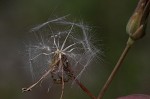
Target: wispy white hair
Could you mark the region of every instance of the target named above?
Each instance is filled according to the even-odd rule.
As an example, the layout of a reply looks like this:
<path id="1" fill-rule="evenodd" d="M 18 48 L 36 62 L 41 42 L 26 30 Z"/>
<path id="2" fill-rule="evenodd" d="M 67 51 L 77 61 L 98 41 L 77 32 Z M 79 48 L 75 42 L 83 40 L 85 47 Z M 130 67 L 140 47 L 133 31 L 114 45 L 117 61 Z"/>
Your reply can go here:
<path id="1" fill-rule="evenodd" d="M 51 63 L 53 59 L 53 56 L 56 50 L 58 50 L 65 54 L 67 57 L 70 65 L 76 76 L 76 78 L 79 78 L 84 71 L 90 64 L 100 51 L 99 49 L 98 49 L 92 44 L 90 34 L 91 36 L 90 32 L 91 32 L 88 26 L 87 26 L 82 23 L 78 23 L 69 21 L 65 18 L 69 16 L 67 15 L 53 20 L 48 21 L 31 29 L 32 33 L 36 34 L 35 35 L 35 38 L 31 44 L 30 45 L 28 50 L 29 54 L 30 64 L 30 68 L 33 78 L 34 78 L 38 79 L 44 72 L 50 69 L 49 66 Z"/>

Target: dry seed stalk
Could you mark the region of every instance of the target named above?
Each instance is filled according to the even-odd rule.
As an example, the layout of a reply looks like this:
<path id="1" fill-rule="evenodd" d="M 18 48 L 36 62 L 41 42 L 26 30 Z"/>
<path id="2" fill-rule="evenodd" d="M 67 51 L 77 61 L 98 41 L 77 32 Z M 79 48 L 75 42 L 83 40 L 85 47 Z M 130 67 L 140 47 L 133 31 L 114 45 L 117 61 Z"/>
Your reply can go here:
<path id="1" fill-rule="evenodd" d="M 60 84 L 63 86 L 61 87 L 62 91 L 61 94 L 60 99 L 62 99 L 64 91 L 64 85 L 69 81 L 75 81 L 86 94 L 93 99 L 97 99 L 96 98 L 78 79 L 85 69 L 96 55 L 99 51 L 94 47 L 90 41 L 90 39 L 88 36 L 88 28 L 82 24 L 72 23 L 74 22 L 69 22 L 65 20 L 64 21 L 65 17 L 63 17 L 49 21 L 46 22 L 32 29 L 32 31 L 36 34 L 36 32 L 40 33 L 36 35 L 36 36 L 39 42 L 40 41 L 41 41 L 38 45 L 31 47 L 29 51 L 30 61 L 31 61 L 30 64 L 31 70 L 33 70 L 32 61 L 35 62 L 35 60 L 38 60 L 38 57 L 45 56 L 52 57 L 47 60 L 50 61 L 49 66 L 46 73 L 42 73 L 45 75 L 42 75 L 36 83 L 27 88 L 23 88 L 23 92 L 28 91 L 29 91 L 38 84 L 49 75 L 51 75 L 52 81 L 56 84 Z M 47 26 L 49 31 L 50 29 L 50 33 L 46 34 L 47 35 L 42 36 L 39 30 L 43 29 L 44 27 L 44 30 Z M 56 26 L 52 28 L 50 24 L 55 24 L 59 25 L 59 29 L 61 27 L 60 25 L 65 26 L 62 30 L 58 31 L 54 29 Z M 78 74 L 75 74 L 74 71 L 76 71 L 75 68 L 80 67 L 78 66 L 82 66 L 82 67 Z M 77 33 L 79 33 L 81 34 L 81 38 L 79 39 L 76 33 L 76 31 L 73 31 L 74 26 L 76 30 L 77 28 Z M 67 30 L 63 30 L 69 27 L 71 29 Z M 41 53 L 36 54 L 39 50 Z M 40 60 L 36 62 L 39 63 L 40 63 L 41 60 Z M 63 40 L 63 42 L 60 41 Z M 39 66 L 39 64 L 36 65 Z M 80 28 L 80 32 L 79 30 Z"/>

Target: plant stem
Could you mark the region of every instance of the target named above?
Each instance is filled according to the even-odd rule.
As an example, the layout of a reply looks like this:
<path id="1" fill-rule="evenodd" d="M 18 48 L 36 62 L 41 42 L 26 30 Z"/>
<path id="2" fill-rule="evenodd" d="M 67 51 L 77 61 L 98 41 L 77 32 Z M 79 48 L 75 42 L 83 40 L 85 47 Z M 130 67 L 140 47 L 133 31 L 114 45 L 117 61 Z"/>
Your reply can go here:
<path id="1" fill-rule="evenodd" d="M 117 72 L 121 66 L 123 62 L 123 61 L 125 58 L 125 57 L 127 54 L 132 45 L 128 44 L 127 44 L 119 59 L 113 70 L 110 75 L 103 87 L 98 96 L 97 99 L 102 99 L 105 93 L 109 87 Z"/>
<path id="2" fill-rule="evenodd" d="M 92 98 L 90 99 L 96 99 L 96 97 L 83 85 L 78 79 L 74 78 L 76 83 L 77 83 L 84 92 L 90 97 Z"/>

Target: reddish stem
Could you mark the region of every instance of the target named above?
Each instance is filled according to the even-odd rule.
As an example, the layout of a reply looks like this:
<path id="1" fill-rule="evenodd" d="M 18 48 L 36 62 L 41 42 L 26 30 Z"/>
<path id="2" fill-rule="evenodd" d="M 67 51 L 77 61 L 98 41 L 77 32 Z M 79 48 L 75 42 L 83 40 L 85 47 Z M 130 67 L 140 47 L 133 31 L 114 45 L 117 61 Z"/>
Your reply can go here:
<path id="1" fill-rule="evenodd" d="M 110 75 L 103 87 L 99 94 L 97 99 L 102 99 L 104 95 L 109 87 L 112 81 L 117 73 L 123 62 L 125 58 L 125 57 L 127 54 L 131 46 L 127 44 L 127 46 L 125 48 L 118 61 Z"/>
<path id="2" fill-rule="evenodd" d="M 83 85 L 79 80 L 74 77 L 75 82 L 79 85 L 82 90 L 90 97 L 92 98 L 90 99 L 96 99 L 96 97 Z"/>

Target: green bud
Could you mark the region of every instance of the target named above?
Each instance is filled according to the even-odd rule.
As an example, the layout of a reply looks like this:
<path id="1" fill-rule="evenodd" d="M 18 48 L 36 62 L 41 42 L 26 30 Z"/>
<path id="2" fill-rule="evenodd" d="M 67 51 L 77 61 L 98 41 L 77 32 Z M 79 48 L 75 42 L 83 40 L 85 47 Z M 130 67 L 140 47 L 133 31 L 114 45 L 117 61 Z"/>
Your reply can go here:
<path id="1" fill-rule="evenodd" d="M 143 37 L 145 33 L 145 29 L 147 21 L 148 16 L 150 11 L 150 0 L 140 0 L 135 10 L 135 11 L 129 20 L 128 24 L 127 25 L 126 30 L 132 40 L 137 40 Z"/>
<path id="2" fill-rule="evenodd" d="M 136 12 L 136 13 L 133 14 L 131 18 L 130 18 L 126 28 L 127 33 L 131 36 L 135 33 L 138 28 L 139 28 L 141 19 L 141 14 Z"/>

